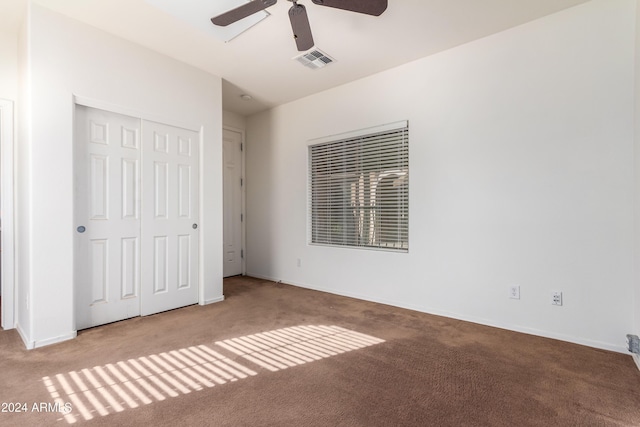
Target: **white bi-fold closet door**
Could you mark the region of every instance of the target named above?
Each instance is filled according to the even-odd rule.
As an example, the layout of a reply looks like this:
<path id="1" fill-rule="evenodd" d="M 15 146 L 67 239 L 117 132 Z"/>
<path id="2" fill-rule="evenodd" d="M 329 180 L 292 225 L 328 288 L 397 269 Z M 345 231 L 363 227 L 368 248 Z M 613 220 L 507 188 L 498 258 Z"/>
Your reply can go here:
<path id="1" fill-rule="evenodd" d="M 199 216 L 199 134 L 194 131 L 83 106 L 77 105 L 74 149 L 75 209 L 75 253 L 74 260 L 76 303 L 76 329 L 82 329 L 141 315 L 147 315 L 193 304 L 198 301 Z"/>

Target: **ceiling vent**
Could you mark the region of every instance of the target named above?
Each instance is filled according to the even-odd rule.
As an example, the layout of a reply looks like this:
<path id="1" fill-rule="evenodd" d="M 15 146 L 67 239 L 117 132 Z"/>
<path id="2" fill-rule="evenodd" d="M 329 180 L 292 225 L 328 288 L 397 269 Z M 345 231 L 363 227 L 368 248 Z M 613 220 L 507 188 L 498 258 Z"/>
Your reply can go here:
<path id="1" fill-rule="evenodd" d="M 306 67 L 312 69 L 317 69 L 322 68 L 336 61 L 330 57 L 319 49 L 313 49 L 299 56 L 292 58 L 296 61 L 300 63 Z"/>

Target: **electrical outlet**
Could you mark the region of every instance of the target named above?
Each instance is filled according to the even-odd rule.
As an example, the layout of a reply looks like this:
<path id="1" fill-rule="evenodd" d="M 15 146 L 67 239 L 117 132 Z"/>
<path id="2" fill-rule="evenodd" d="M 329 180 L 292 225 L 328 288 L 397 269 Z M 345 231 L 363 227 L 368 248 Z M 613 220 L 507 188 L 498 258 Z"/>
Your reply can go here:
<path id="1" fill-rule="evenodd" d="M 520 299 L 520 286 L 518 285 L 513 285 L 509 287 L 509 298 L 514 299 Z"/>
<path id="2" fill-rule="evenodd" d="M 299 258 L 297 258 L 297 267 L 301 267 L 301 259 Z"/>
<path id="3" fill-rule="evenodd" d="M 562 306 L 563 304 L 563 299 L 562 292 L 560 291 L 556 291 L 552 292 L 552 305 Z"/>
<path id="4" fill-rule="evenodd" d="M 627 339 L 628 349 L 630 353 L 640 354 L 640 338 L 636 335 L 626 334 Z"/>

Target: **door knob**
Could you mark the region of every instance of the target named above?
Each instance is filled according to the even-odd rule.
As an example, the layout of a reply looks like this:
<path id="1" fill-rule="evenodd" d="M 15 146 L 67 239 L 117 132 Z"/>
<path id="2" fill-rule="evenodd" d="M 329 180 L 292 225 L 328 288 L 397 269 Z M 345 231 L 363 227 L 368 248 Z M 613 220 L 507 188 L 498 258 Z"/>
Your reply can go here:
<path id="1" fill-rule="evenodd" d="M 86 230 L 87 229 L 83 226 L 79 226 L 78 228 L 77 226 L 77 232 L 80 233 L 84 233 Z"/>
<path id="2" fill-rule="evenodd" d="M 192 226 L 193 229 L 197 229 L 198 227 L 198 226 L 195 222 Z"/>

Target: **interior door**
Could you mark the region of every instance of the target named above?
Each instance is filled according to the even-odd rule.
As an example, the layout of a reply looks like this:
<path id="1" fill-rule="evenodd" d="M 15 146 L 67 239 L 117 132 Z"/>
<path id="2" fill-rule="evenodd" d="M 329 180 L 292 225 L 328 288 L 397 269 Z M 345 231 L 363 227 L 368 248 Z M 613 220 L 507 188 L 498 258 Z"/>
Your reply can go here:
<path id="1" fill-rule="evenodd" d="M 75 246 L 76 328 L 82 329 L 140 315 L 140 160 L 140 121 L 134 118 L 77 105 L 76 114 L 76 134 L 74 147 L 75 215 Z"/>
<path id="2" fill-rule="evenodd" d="M 144 182 L 142 225 L 142 265 L 141 315 L 146 315 L 198 303 L 199 257 L 199 133 L 192 131 L 149 121 L 142 121 L 143 138 L 143 184 Z"/>
<path id="3" fill-rule="evenodd" d="M 224 258 L 223 269 L 224 277 L 238 275 L 243 273 L 242 258 L 243 254 L 242 247 L 242 222 L 243 218 L 242 207 L 242 137 L 241 133 L 225 129 L 223 133 L 223 243 L 223 254 Z"/>

